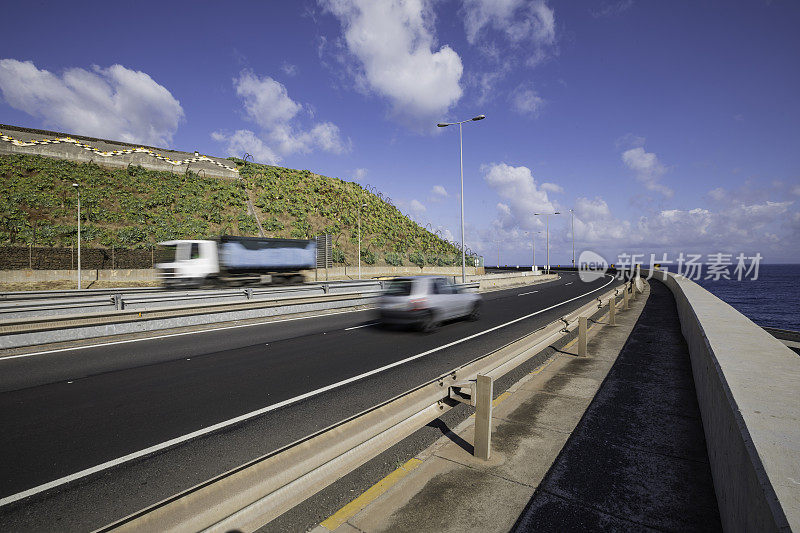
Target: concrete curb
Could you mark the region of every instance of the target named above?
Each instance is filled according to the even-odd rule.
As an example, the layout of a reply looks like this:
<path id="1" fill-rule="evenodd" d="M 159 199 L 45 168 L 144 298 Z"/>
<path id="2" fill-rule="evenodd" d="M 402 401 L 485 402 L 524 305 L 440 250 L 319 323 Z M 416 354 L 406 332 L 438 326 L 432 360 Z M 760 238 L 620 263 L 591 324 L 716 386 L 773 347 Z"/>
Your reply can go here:
<path id="1" fill-rule="evenodd" d="M 693 372 L 722 523 L 725 531 L 800 531 L 800 400 L 800 360 L 795 353 L 729 305 L 695 283 L 681 276 L 668 274 L 664 282 L 675 296 L 683 334 L 689 346 Z"/>

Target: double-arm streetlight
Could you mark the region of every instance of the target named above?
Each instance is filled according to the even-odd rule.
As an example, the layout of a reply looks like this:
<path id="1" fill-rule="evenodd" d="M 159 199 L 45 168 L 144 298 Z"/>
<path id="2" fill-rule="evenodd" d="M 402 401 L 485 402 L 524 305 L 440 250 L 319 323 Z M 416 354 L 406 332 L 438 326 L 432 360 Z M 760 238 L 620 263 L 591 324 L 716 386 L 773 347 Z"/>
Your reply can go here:
<path id="1" fill-rule="evenodd" d="M 452 125 L 459 125 L 460 162 L 461 186 L 461 240 L 462 262 L 462 283 L 466 283 L 465 276 L 465 248 L 464 241 L 465 237 L 464 220 L 464 204 L 463 169 L 463 151 L 462 128 L 462 124 L 466 122 L 477 121 L 485 119 L 485 115 L 479 115 L 470 119 L 462 121 L 450 123 L 438 123 L 436 127 L 446 127 Z"/>
<path id="2" fill-rule="evenodd" d="M 546 239 L 547 261 L 547 270 L 548 275 L 550 272 L 549 249 L 549 216 L 562 214 L 559 212 L 554 212 L 552 213 L 534 213 L 534 216 L 545 216 L 546 222 Z"/>
<path id="3" fill-rule="evenodd" d="M 358 212 L 358 278 L 360 281 L 361 277 L 361 257 L 360 259 L 361 253 L 361 210 L 363 207 L 367 207 L 367 203 L 363 203 L 359 205 Z"/>
<path id="4" fill-rule="evenodd" d="M 78 183 L 73 183 L 72 185 L 75 189 L 77 193 L 77 220 L 78 224 L 77 229 L 77 265 L 78 289 L 81 290 L 81 226 L 80 203 L 80 191 Z"/>

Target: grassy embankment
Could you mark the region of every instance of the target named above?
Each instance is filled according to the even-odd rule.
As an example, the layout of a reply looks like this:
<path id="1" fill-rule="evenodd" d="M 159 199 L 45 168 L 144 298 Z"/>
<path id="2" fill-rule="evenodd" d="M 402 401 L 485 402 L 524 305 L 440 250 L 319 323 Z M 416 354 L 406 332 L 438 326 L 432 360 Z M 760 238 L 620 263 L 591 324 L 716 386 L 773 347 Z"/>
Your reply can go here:
<path id="1" fill-rule="evenodd" d="M 247 213 L 246 201 L 249 195 L 267 237 L 308 238 L 327 233 L 332 235 L 334 263 L 355 265 L 357 251 L 358 205 L 367 204 L 362 210 L 362 259 L 366 264 L 387 265 L 453 265 L 461 262 L 458 248 L 416 224 L 388 201 L 355 183 L 319 175 L 308 171 L 234 161 L 239 165 L 242 180 L 211 178 L 196 174 L 149 171 L 137 166 L 121 169 L 28 155 L 0 156 L 0 246 L 70 246 L 76 239 L 76 195 L 72 182 L 81 184 L 82 244 L 94 247 L 146 248 L 159 241 L 183 238 L 213 238 L 223 234 L 257 236 L 259 232 L 254 218 Z"/>

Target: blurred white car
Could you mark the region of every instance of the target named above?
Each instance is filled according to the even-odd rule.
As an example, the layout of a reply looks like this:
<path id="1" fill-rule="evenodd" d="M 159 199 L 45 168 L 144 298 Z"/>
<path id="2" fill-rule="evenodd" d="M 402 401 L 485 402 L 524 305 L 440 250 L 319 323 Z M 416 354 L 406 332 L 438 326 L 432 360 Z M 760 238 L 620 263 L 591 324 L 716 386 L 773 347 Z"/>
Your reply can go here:
<path id="1" fill-rule="evenodd" d="M 421 277 L 398 278 L 391 280 L 378 302 L 380 321 L 385 324 L 414 325 L 423 331 L 431 331 L 444 321 L 465 317 L 476 321 L 479 317 L 481 298 L 480 294 L 459 290 L 447 277 L 425 276 Z"/>

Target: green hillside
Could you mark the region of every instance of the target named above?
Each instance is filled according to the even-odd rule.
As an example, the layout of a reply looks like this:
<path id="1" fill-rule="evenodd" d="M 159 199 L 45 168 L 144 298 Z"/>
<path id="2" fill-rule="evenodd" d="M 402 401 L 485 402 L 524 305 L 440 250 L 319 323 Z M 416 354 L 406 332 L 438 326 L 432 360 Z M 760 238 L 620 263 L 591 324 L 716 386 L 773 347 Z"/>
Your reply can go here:
<path id="1" fill-rule="evenodd" d="M 242 181 L 199 176 L 191 171 L 185 174 L 151 171 L 135 166 L 124 169 L 111 169 L 91 163 L 81 163 L 30 155 L 0 155 L 0 246 L 67 246 L 74 244 L 77 231 L 75 181 L 81 185 L 82 243 L 94 247 L 142 248 L 164 240 L 183 238 L 213 238 L 223 234 L 258 236 L 259 232 L 255 218 L 247 214 L 247 198 L 251 200 L 267 237 L 309 238 L 326 233 L 333 235 L 335 262 L 354 264 L 357 253 L 358 205 L 367 204 L 362 210 L 362 259 L 368 264 L 460 264 L 459 249 L 416 224 L 380 195 L 373 194 L 357 184 L 300 170 L 249 163 L 233 159 L 240 168 Z"/>

